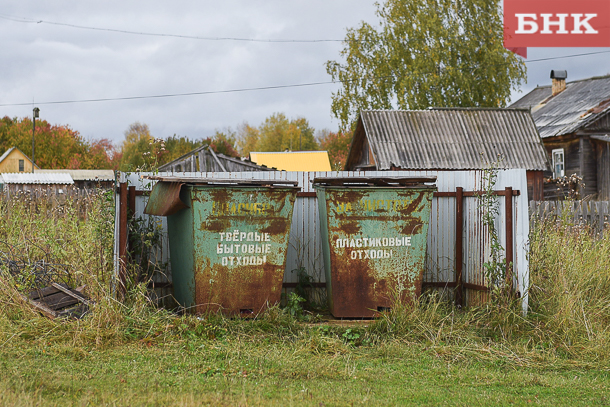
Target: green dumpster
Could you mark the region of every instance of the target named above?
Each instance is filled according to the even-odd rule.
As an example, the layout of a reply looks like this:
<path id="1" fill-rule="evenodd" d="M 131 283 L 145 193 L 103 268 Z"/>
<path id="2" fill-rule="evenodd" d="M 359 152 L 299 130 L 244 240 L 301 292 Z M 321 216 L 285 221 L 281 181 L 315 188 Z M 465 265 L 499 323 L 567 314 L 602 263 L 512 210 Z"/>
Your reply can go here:
<path id="1" fill-rule="evenodd" d="M 329 306 L 332 316 L 343 318 L 365 318 L 378 316 L 380 312 L 390 310 L 398 301 L 406 305 L 420 295 L 423 275 L 430 213 L 436 178 L 406 178 L 353 177 L 349 178 L 315 178 L 314 183 L 318 200 Z"/>
<path id="2" fill-rule="evenodd" d="M 172 276 L 175 298 L 185 309 L 198 313 L 210 313 L 221 312 L 226 315 L 246 315 L 256 314 L 269 305 L 274 305 L 280 301 L 293 208 L 297 191 L 296 182 L 277 180 L 242 180 L 200 179 L 173 177 L 149 177 L 158 181 L 152 191 L 145 212 L 152 215 L 167 216 Z"/>

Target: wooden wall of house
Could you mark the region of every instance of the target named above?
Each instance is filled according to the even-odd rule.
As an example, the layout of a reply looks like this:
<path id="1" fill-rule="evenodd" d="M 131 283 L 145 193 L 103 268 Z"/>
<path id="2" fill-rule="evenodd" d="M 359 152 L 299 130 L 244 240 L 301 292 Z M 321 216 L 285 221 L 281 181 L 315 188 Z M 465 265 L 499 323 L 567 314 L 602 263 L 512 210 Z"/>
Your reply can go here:
<path id="1" fill-rule="evenodd" d="M 527 178 L 528 196 L 528 200 L 534 200 L 539 201 L 544 200 L 544 171 L 535 171 L 529 170 L 526 172 Z"/>
<path id="2" fill-rule="evenodd" d="M 583 178 L 584 187 L 581 187 L 579 191 L 581 199 L 590 196 L 597 200 L 598 188 L 598 181 L 597 177 L 598 167 L 598 162 L 596 149 L 594 141 L 587 136 L 573 136 L 569 138 L 557 139 L 544 139 L 544 144 L 552 161 L 552 150 L 562 148 L 564 149 L 565 173 L 568 177 L 575 174 Z M 556 199 L 553 192 L 545 188 L 545 199 Z"/>
<path id="3" fill-rule="evenodd" d="M 597 182 L 598 190 L 598 200 L 610 200 L 610 143 L 604 142 L 596 142 L 595 146 L 597 161 L 597 170 L 598 178 Z"/>
<path id="4" fill-rule="evenodd" d="M 598 189 L 598 183 L 597 172 L 598 168 L 594 141 L 587 136 L 580 138 L 581 150 L 581 170 L 583 181 L 585 185 L 584 192 L 580 192 L 582 197 L 592 196 L 595 199 L 597 199 Z"/>

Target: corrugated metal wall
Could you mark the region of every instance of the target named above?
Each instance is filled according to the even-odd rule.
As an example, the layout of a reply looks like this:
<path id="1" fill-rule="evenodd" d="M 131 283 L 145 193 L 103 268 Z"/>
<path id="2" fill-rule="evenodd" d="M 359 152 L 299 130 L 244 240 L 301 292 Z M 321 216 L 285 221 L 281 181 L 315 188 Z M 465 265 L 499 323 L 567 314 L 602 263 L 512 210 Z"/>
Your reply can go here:
<path id="1" fill-rule="evenodd" d="M 482 190 L 483 171 L 369 171 L 365 172 L 244 172 L 222 173 L 161 173 L 155 175 L 168 175 L 219 178 L 279 179 L 297 181 L 303 192 L 315 192 L 311 184 L 315 177 L 377 176 L 381 177 L 404 176 L 437 176 L 437 187 L 439 192 L 455 192 L 456 187 L 461 187 L 466 191 Z M 316 282 L 325 282 L 320 234 L 317 202 L 315 197 L 297 197 L 294 210 L 284 283 L 298 283 L 296 270 L 303 267 Z M 455 198 L 434 197 L 429 228 L 427 261 L 424 282 L 442 282 L 453 281 L 455 277 L 455 218 L 456 207 Z M 495 190 L 503 190 L 507 186 L 520 191 L 520 196 L 513 196 L 514 254 L 514 272 L 517 277 L 518 289 L 524 297 L 524 311 L 527 306 L 527 288 L 529 284 L 529 272 L 526 254 L 529 228 L 526 171 L 522 170 L 501 170 L 498 174 Z M 464 201 L 463 276 L 464 282 L 479 285 L 486 285 L 483 266 L 489 255 L 489 237 L 482 224 L 477 197 L 465 197 Z M 149 191 L 154 183 L 141 177 L 144 173 L 120 173 L 119 182 L 126 182 L 140 191 Z M 169 256 L 166 219 L 162 217 L 153 217 L 163 228 L 162 246 L 157 250 L 157 262 L 169 263 Z M 500 212 L 497 220 L 498 232 L 501 243 L 505 248 L 505 226 L 504 197 L 498 197 Z M 473 305 L 485 300 L 485 293 L 466 289 L 466 304 Z M 136 197 L 136 216 L 148 217 L 143 214 L 148 196 L 140 195 Z M 115 267 L 118 271 L 118 213 L 117 209 L 115 249 Z M 157 277 L 156 281 L 164 281 L 164 277 Z M 115 204 L 119 207 L 119 196 Z M 171 269 L 168 276 L 171 282 Z"/>

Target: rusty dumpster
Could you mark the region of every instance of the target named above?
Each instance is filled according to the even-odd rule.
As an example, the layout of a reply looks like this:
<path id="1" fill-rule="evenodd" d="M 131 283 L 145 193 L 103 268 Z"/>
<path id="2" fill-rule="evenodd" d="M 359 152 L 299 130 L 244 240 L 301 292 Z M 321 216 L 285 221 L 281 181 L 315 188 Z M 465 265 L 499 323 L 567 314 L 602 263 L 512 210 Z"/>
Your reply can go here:
<path id="1" fill-rule="evenodd" d="M 175 298 L 185 309 L 198 313 L 212 313 L 221 312 L 226 315 L 255 315 L 269 305 L 274 305 L 280 301 L 293 208 L 297 191 L 296 182 L 277 180 L 200 179 L 173 177 L 148 177 L 158 181 L 151 192 L 145 213 L 153 215 L 167 216 L 172 277 Z"/>
<path id="2" fill-rule="evenodd" d="M 329 308 L 332 315 L 339 318 L 366 318 L 378 316 L 380 312 L 388 310 L 399 301 L 406 304 L 420 295 L 425 261 L 428 226 L 436 178 L 384 178 L 353 177 L 349 178 L 314 178 L 314 185 L 318 199 Z"/>

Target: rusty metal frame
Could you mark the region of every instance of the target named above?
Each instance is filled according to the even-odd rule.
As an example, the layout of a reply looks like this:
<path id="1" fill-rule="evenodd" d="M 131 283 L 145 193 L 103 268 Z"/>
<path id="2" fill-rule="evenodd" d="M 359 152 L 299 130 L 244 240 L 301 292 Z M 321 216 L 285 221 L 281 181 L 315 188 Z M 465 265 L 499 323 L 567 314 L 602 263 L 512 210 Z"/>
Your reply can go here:
<path id="1" fill-rule="evenodd" d="M 455 278 L 453 282 L 429 282 L 423 283 L 424 286 L 440 288 L 455 288 L 455 305 L 460 307 L 464 305 L 464 289 L 468 289 L 480 291 L 489 291 L 489 287 L 463 282 L 463 225 L 464 217 L 463 210 L 463 199 L 467 197 L 483 196 L 488 191 L 465 191 L 460 187 L 456 187 L 456 192 L 434 192 L 434 198 L 449 197 L 456 198 L 456 214 L 455 259 Z M 506 282 L 512 290 L 513 284 L 514 241 L 513 204 L 512 197 L 520 195 L 520 191 L 511 189 L 513 187 L 507 187 L 503 190 L 497 190 L 492 192 L 493 196 L 505 196 L 506 251 Z"/>
<path id="2" fill-rule="evenodd" d="M 124 182 L 119 185 L 119 233 L 119 263 L 118 276 L 117 293 L 120 300 L 124 299 L 126 292 L 127 243 L 127 238 L 128 234 L 127 227 L 128 203 L 128 190 L 127 183 Z"/>

